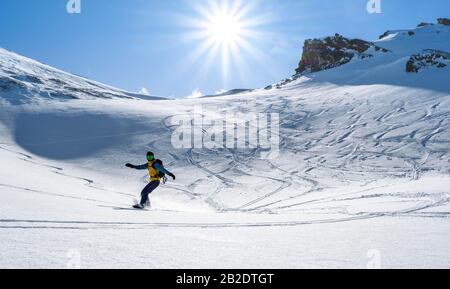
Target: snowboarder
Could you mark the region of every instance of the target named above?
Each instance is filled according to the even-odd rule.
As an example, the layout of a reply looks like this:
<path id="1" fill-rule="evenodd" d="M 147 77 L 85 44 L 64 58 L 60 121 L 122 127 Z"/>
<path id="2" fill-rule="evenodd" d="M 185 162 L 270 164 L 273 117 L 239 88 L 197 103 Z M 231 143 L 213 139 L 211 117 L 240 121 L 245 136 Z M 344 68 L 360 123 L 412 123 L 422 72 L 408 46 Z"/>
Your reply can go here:
<path id="1" fill-rule="evenodd" d="M 136 166 L 129 163 L 126 164 L 126 167 L 139 170 L 144 170 L 149 169 L 150 183 L 141 191 L 141 200 L 139 204 L 132 207 L 138 209 L 144 209 L 146 205 L 149 200 L 149 195 L 160 185 L 161 179 L 165 180 L 165 175 L 172 177 L 174 181 L 176 178 L 174 174 L 165 169 L 161 160 L 157 160 L 153 152 L 148 152 L 147 157 L 148 163 L 142 165 Z"/>

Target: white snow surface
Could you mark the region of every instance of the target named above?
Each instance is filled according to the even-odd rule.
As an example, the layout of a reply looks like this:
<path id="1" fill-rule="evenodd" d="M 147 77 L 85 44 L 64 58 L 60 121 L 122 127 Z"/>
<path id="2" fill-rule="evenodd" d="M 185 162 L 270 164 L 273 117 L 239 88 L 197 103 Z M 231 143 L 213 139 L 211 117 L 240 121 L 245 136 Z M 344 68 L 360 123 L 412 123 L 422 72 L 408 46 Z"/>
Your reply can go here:
<path id="1" fill-rule="evenodd" d="M 448 67 L 428 69 L 417 74 L 406 74 L 405 65 L 410 56 L 425 49 L 450 50 L 450 28 L 440 25 L 416 28 L 414 37 L 398 33 L 375 43 L 392 51 L 369 59 L 357 60 L 338 68 L 302 77 L 278 89 L 261 90 L 217 98 L 175 100 L 151 100 L 132 97 L 125 92 L 56 70 L 4 50 L 0 50 L 0 79 L 15 77 L 25 86 L 0 90 L 0 268 L 7 268 L 324 268 L 450 268 L 450 72 Z M 171 144 L 174 116 L 189 115 L 200 105 L 205 115 L 215 117 L 227 112 L 280 113 L 280 153 L 278 159 L 262 160 L 258 150 L 210 149 L 174 149 Z M 147 211 L 128 210 L 146 183 L 146 172 L 126 169 L 124 163 L 143 164 L 146 150 L 153 150 L 177 176 L 152 194 L 152 209 Z M 77 88 L 90 88 L 113 97 L 102 98 L 75 91 L 76 97 L 48 97 L 35 89 L 73 95 L 52 84 L 51 79 L 62 80 Z M 38 76 L 41 82 L 32 84 L 27 75 Z"/>
<path id="2" fill-rule="evenodd" d="M 126 98 L 132 98 L 156 100 L 161 98 L 141 94 L 128 92 L 94 81 L 59 70 L 1 48 L 0 49 L 0 97 L 4 102 L 8 102 L 14 104 L 21 104 L 34 102 L 38 99 L 56 99 L 63 100 L 67 99 Z"/>

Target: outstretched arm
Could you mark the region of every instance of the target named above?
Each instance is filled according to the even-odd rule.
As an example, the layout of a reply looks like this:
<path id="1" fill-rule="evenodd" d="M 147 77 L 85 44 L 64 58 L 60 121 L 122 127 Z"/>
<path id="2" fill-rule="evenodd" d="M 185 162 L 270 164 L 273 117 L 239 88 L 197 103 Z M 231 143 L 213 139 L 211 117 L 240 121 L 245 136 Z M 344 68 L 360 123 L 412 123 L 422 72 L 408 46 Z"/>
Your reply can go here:
<path id="1" fill-rule="evenodd" d="M 127 166 L 125 167 L 127 167 L 139 170 L 143 170 L 148 169 L 148 164 L 145 164 L 137 166 L 133 165 L 129 163 L 125 165 Z"/>

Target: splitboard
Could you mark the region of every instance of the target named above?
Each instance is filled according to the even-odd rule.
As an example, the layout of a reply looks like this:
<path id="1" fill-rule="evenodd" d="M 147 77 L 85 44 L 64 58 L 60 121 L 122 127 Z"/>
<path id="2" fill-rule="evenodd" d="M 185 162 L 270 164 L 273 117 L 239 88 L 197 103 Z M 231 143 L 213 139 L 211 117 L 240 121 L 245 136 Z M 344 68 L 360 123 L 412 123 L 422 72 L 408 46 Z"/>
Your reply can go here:
<path id="1" fill-rule="evenodd" d="M 115 207 L 112 209 L 117 210 L 122 210 L 126 211 L 124 210 L 137 211 L 151 211 L 147 208 L 143 208 L 143 209 L 131 207 Z"/>

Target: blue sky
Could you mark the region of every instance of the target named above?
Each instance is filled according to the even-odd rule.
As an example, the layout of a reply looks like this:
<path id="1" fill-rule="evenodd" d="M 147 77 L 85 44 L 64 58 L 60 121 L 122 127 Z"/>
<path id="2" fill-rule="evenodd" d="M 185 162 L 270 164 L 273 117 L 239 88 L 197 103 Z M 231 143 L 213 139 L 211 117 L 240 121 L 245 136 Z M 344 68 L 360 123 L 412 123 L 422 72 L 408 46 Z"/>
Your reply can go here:
<path id="1" fill-rule="evenodd" d="M 373 40 L 388 29 L 413 28 L 421 21 L 434 22 L 439 17 L 450 17 L 450 0 L 419 1 L 403 0 L 382 0 L 382 14 L 369 14 L 366 9 L 367 0 L 245 0 L 248 4 L 239 6 L 247 12 L 241 20 L 251 22 L 251 26 L 243 37 L 250 49 L 238 48 L 225 62 L 219 53 L 214 54 L 211 47 L 200 53 L 207 39 L 194 37 L 200 30 L 192 25 L 206 16 L 198 11 L 204 6 L 208 12 L 212 2 L 233 2 L 237 0 L 222 1 L 215 0 L 81 0 L 82 14 L 67 14 L 66 9 L 67 0 L 1 0 L 0 5 L 0 46 L 64 70 L 131 91 L 138 91 L 144 87 L 153 95 L 176 97 L 189 96 L 195 89 L 207 95 L 225 89 L 262 87 L 292 75 L 299 61 L 303 41 L 308 38 L 325 36 L 339 33 L 345 36 Z"/>

